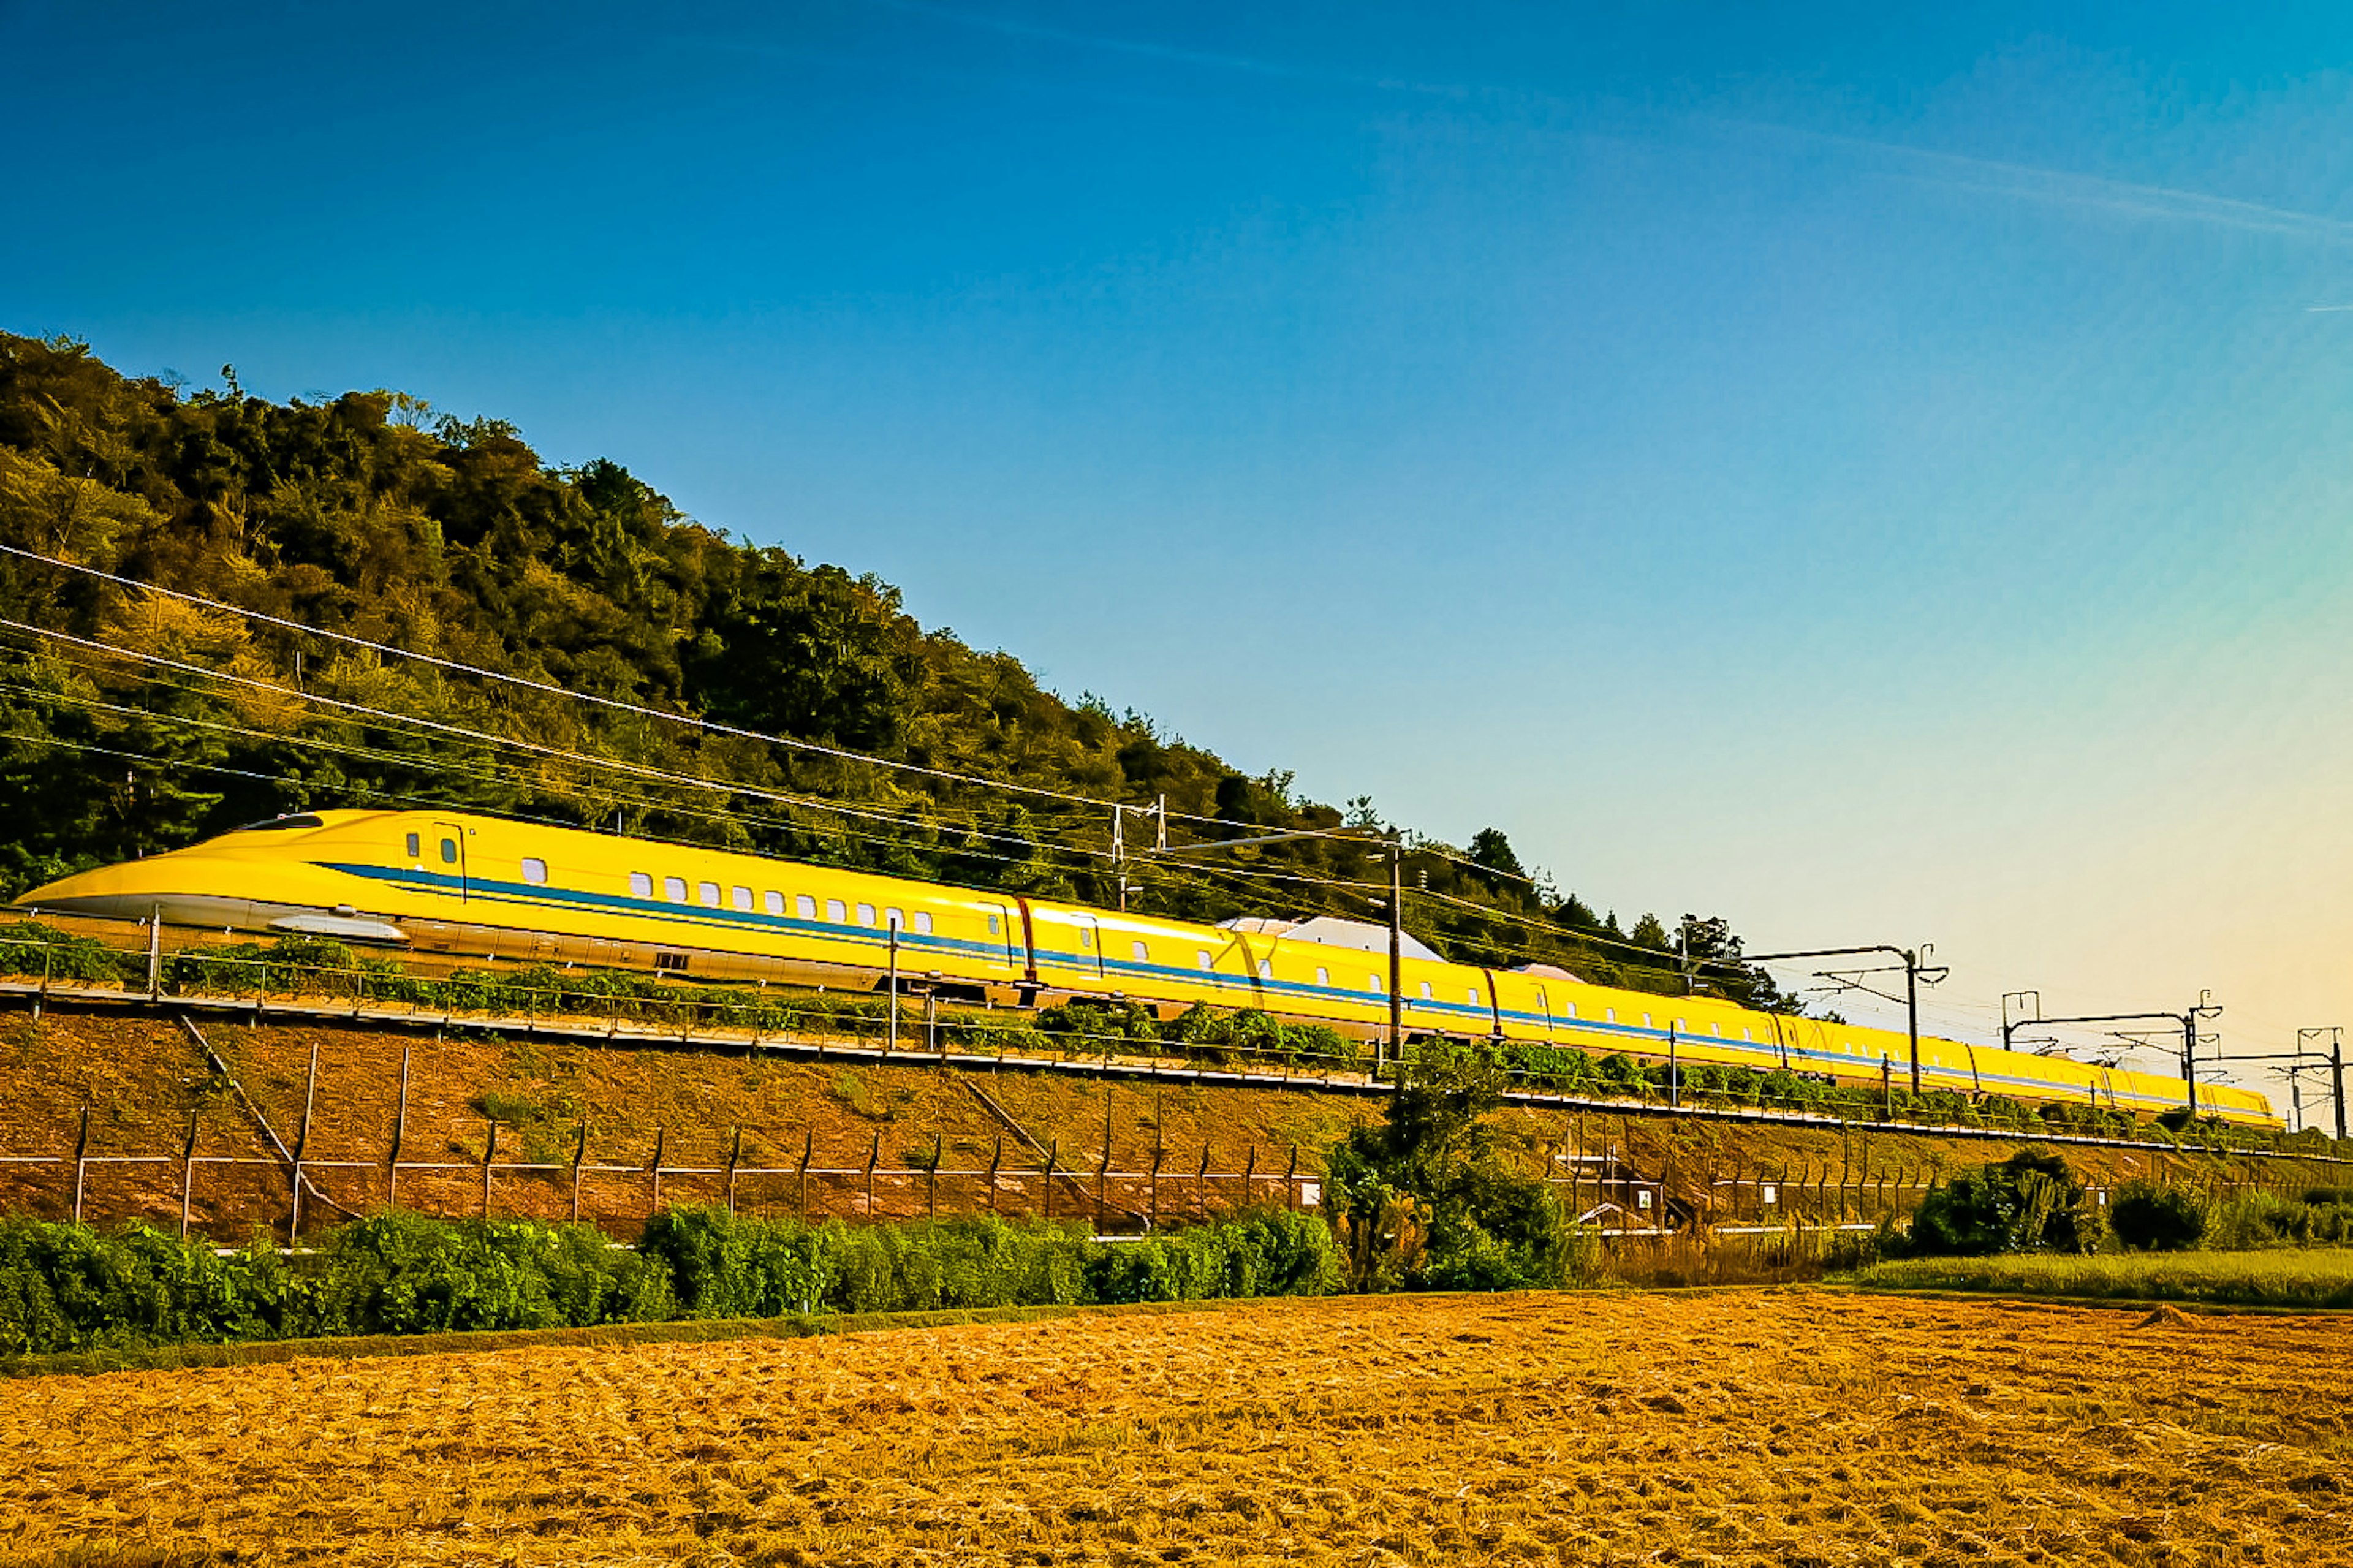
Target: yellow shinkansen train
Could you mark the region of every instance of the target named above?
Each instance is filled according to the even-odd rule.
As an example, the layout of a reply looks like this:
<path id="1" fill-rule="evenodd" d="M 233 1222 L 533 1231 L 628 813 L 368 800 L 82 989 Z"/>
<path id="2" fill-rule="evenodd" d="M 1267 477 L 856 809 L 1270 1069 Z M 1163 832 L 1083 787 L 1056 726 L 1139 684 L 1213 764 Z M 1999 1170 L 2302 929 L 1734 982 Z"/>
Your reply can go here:
<path id="1" fill-rule="evenodd" d="M 1389 1005 L 1386 935 L 1370 950 L 1335 922 L 1241 921 L 1208 926 L 695 847 L 456 813 L 331 810 L 264 821 L 183 849 L 67 878 L 26 895 L 29 909 L 257 932 L 310 933 L 434 952 L 656 970 L 704 979 L 878 987 L 894 959 L 902 976 L 945 993 L 1029 1006 L 1078 998 L 1132 1000 L 1171 1015 L 1196 1003 L 1250 1008 L 1367 1038 L 1388 1027 Z M 1748 1010 L 1718 998 L 1666 996 L 1594 985 L 1546 966 L 1501 969 L 1447 963 L 1419 945 L 1402 962 L 1401 1014 L 1409 1035 L 1485 1037 L 1660 1058 L 1673 1047 L 1681 1062 L 1795 1070 L 1878 1085 L 1885 1064 L 1908 1076 L 1908 1042 L 1901 1033 Z M 1922 1037 L 1922 1087 L 2156 1112 L 2186 1103 L 2184 1080 Z M 2227 1085 L 2198 1085 L 2200 1112 L 2249 1125 L 2282 1125 L 2263 1095 Z"/>

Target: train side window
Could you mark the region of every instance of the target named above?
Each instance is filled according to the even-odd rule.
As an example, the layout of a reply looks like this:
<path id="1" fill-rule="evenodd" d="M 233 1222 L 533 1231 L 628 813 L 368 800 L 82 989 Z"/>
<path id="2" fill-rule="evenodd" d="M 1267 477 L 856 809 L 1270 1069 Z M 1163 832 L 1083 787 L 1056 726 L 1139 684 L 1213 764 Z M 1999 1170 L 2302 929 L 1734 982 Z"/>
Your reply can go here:
<path id="1" fill-rule="evenodd" d="M 1744 1027 L 1742 1031 L 1742 1037 L 1744 1041 L 1749 1041 L 1753 1042 L 1753 1036 L 1749 1028 Z"/>
<path id="2" fill-rule="evenodd" d="M 1092 946 L 1092 932 L 1089 928 L 1082 927 L 1079 931 L 1079 946 L 1082 951 L 1091 950 Z"/>
<path id="3" fill-rule="evenodd" d="M 1607 1022 L 1616 1023 L 1616 1013 L 1614 1007 L 1605 1009 Z"/>
<path id="4" fill-rule="evenodd" d="M 1205 972 L 1213 970 L 1213 961 L 1210 952 L 1206 950 L 1197 950 L 1197 966 Z"/>
<path id="5" fill-rule="evenodd" d="M 918 934 L 931 935 L 934 931 L 934 921 L 932 914 L 928 911 L 918 910 L 914 915 L 913 928 Z"/>
<path id="6" fill-rule="evenodd" d="M 1673 1022 L 1676 1030 L 1683 1033 L 1688 1033 L 1687 1020 L 1678 1017 Z"/>
<path id="7" fill-rule="evenodd" d="M 1329 986 L 1329 977 L 1328 969 L 1322 967 L 1318 967 L 1315 972 L 1317 986 Z"/>
<path id="8" fill-rule="evenodd" d="M 1384 983 L 1379 975 L 1372 975 L 1368 977 L 1368 989 L 1376 993 L 1380 993 L 1384 991 Z"/>
<path id="9" fill-rule="evenodd" d="M 1567 1017 L 1573 1020 L 1578 1017 L 1577 1006 L 1573 1001 L 1566 1005 Z"/>
<path id="10" fill-rule="evenodd" d="M 752 889 L 748 888 L 729 888 L 727 891 L 728 901 L 740 910 L 749 910 L 752 906 Z"/>
<path id="11" fill-rule="evenodd" d="M 632 896 L 649 900 L 652 895 L 653 888 L 651 875 L 641 872 L 631 872 L 629 876 L 629 889 Z"/>
<path id="12" fill-rule="evenodd" d="M 421 858 L 421 838 L 419 834 L 411 832 L 406 836 L 406 847 L 407 856 L 413 859 Z"/>
<path id="13" fill-rule="evenodd" d="M 1720 1027 L 1715 1023 L 1711 1023 L 1708 1026 L 1709 1032 L 1711 1036 L 1720 1036 L 1721 1032 Z"/>
<path id="14" fill-rule="evenodd" d="M 1260 979 L 1263 980 L 1271 979 L 1271 960 L 1265 959 L 1260 959 L 1257 965 L 1257 973 Z"/>
<path id="15" fill-rule="evenodd" d="M 546 863 L 543 859 L 536 858 L 524 858 L 521 863 L 522 877 L 525 882 L 536 886 L 543 886 L 548 881 L 548 871 Z"/>
<path id="16" fill-rule="evenodd" d="M 779 891 L 768 890 L 764 893 L 763 900 L 765 911 L 771 916 L 782 916 L 786 910 L 785 896 Z"/>
<path id="17" fill-rule="evenodd" d="M 1482 999 L 1477 988 L 1472 988 L 1467 994 L 1467 1000 L 1473 1005 L 1479 1005 Z"/>
<path id="18" fill-rule="evenodd" d="M 439 841 L 440 859 L 446 864 L 456 864 L 459 858 L 457 842 L 454 838 L 445 837 Z"/>
<path id="19" fill-rule="evenodd" d="M 876 912 L 873 905 L 860 901 L 857 907 L 857 923 L 862 926 L 873 926 L 876 922 Z"/>
<path id="20" fill-rule="evenodd" d="M 1653 1016 L 1647 1012 L 1642 1015 L 1642 1026 L 1647 1028 L 1653 1026 Z"/>
<path id="21" fill-rule="evenodd" d="M 667 901 L 683 903 L 687 899 L 687 884 L 683 879 L 672 876 L 664 879 L 664 896 Z"/>
<path id="22" fill-rule="evenodd" d="M 843 900 L 836 899 L 828 899 L 826 904 L 827 919 L 833 923 L 841 923 L 847 920 L 847 909 Z"/>
<path id="23" fill-rule="evenodd" d="M 904 913 L 897 908 L 887 908 L 883 910 L 884 921 L 887 927 L 894 931 L 903 929 L 905 924 Z"/>
<path id="24" fill-rule="evenodd" d="M 1139 940 L 1132 942 L 1132 952 L 1134 959 L 1139 962 L 1148 962 L 1148 950 L 1145 942 Z"/>
<path id="25" fill-rule="evenodd" d="M 1430 983 L 1425 982 L 1419 984 L 1419 994 L 1424 999 L 1430 999 L 1432 995 L 1432 987 Z"/>
<path id="26" fill-rule="evenodd" d="M 816 900 L 810 895 L 798 895 L 796 900 L 796 911 L 799 918 L 806 920 L 814 920 L 818 912 Z"/>
<path id="27" fill-rule="evenodd" d="M 719 884 L 712 881 L 701 881 L 698 886 L 698 900 L 703 906 L 716 908 L 722 905 L 722 891 Z"/>

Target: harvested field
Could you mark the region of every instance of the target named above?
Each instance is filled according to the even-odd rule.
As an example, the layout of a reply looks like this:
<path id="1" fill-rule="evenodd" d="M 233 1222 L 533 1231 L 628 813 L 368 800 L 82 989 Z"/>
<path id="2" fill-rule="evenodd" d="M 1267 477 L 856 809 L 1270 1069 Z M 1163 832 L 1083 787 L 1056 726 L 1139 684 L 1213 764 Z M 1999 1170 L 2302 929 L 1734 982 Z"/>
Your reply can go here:
<path id="1" fill-rule="evenodd" d="M 2353 1561 L 2345 1464 L 2353 1430 L 2338 1385 L 2353 1357 L 2353 1320 L 2274 1317 L 2195 1320 L 2063 1307 L 1796 1291 L 1270 1301 L 1198 1314 L 1112 1315 L 793 1341 L 533 1349 L 24 1381 L 0 1386 L 0 1531 L 9 1560 L 92 1562 L 156 1551 L 278 1562 L 1143 1563 L 1210 1562 L 2321 1563 Z"/>

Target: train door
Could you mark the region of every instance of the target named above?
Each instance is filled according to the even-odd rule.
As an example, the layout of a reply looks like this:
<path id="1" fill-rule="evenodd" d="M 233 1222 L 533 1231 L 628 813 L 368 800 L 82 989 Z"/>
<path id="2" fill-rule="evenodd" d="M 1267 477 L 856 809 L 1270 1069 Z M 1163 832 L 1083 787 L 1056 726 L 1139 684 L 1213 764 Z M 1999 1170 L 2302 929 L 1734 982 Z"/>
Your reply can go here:
<path id="1" fill-rule="evenodd" d="M 1071 917 L 1078 948 L 1072 965 L 1084 973 L 1101 979 L 1103 973 L 1103 940 L 1098 922 L 1093 916 L 1081 914 Z"/>
<path id="2" fill-rule="evenodd" d="M 453 879 L 456 896 L 462 901 L 469 896 L 465 857 L 466 831 L 460 825 L 437 821 L 434 825 L 435 852 L 429 868 L 444 878 Z"/>
<path id="3" fill-rule="evenodd" d="M 987 940 L 986 950 L 987 961 L 992 966 L 1011 967 L 1014 963 L 1014 942 L 1013 922 L 1007 908 L 999 904 L 987 904 L 982 906 L 987 918 Z"/>

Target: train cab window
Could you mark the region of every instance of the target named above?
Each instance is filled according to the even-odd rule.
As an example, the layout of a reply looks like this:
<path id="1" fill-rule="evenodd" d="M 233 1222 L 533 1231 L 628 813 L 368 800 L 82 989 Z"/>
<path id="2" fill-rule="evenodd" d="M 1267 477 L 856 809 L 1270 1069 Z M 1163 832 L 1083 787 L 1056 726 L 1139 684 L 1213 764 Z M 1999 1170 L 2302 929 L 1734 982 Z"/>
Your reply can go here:
<path id="1" fill-rule="evenodd" d="M 1712 1022 L 1708 1026 L 1708 1031 L 1711 1036 L 1721 1036 L 1721 1031 L 1718 1026 Z"/>
<path id="2" fill-rule="evenodd" d="M 754 906 L 754 892 L 749 887 L 734 886 L 731 888 L 731 902 L 733 909 L 740 911 L 751 911 Z"/>
<path id="3" fill-rule="evenodd" d="M 1653 1026 L 1652 1014 L 1645 1013 L 1641 1016 L 1643 1026 L 1647 1028 Z"/>
<path id="4" fill-rule="evenodd" d="M 420 858 L 422 853 L 420 834 L 411 832 L 406 836 L 406 850 L 408 857 L 413 859 Z"/>
<path id="5" fill-rule="evenodd" d="M 1138 962 L 1148 962 L 1148 950 L 1145 942 L 1139 940 L 1132 942 L 1132 952 L 1134 959 Z"/>
<path id="6" fill-rule="evenodd" d="M 932 914 L 928 911 L 918 910 L 913 918 L 913 929 L 916 933 L 927 935 L 932 934 L 934 931 L 934 922 Z"/>
<path id="7" fill-rule="evenodd" d="M 459 855 L 457 841 L 453 838 L 444 837 L 439 842 L 439 852 L 442 862 L 446 864 L 454 864 L 458 862 Z"/>
<path id="8" fill-rule="evenodd" d="M 1742 1031 L 1742 1037 L 1744 1041 L 1749 1041 L 1753 1042 L 1753 1036 L 1749 1028 L 1744 1027 Z"/>
<path id="9" fill-rule="evenodd" d="M 905 924 L 904 912 L 896 908 L 886 908 L 883 911 L 884 922 L 889 929 L 895 931 L 903 929 Z"/>
<path id="10" fill-rule="evenodd" d="M 767 890 L 763 894 L 763 906 L 765 913 L 774 916 L 782 916 L 786 910 L 786 898 L 780 891 Z"/>
<path id="11" fill-rule="evenodd" d="M 1467 999 L 1471 1005 L 1482 1005 L 1482 999 L 1479 992 L 1475 987 L 1467 992 Z"/>
<path id="12" fill-rule="evenodd" d="M 1322 967 L 1318 967 L 1315 972 L 1317 986 L 1329 986 L 1329 977 L 1328 969 Z"/>
<path id="13" fill-rule="evenodd" d="M 1432 988 L 1430 983 L 1425 982 L 1419 984 L 1419 994 L 1424 999 L 1430 999 L 1432 995 Z"/>
<path id="14" fill-rule="evenodd" d="M 546 863 L 543 859 L 536 858 L 524 858 L 521 863 L 522 877 L 525 882 L 536 886 L 544 886 L 548 879 L 548 871 Z"/>
<path id="15" fill-rule="evenodd" d="M 672 876 L 664 879 L 664 897 L 668 901 L 682 903 L 687 900 L 687 884 L 683 879 Z"/>
<path id="16" fill-rule="evenodd" d="M 649 875 L 642 872 L 631 872 L 629 876 L 629 889 L 632 896 L 638 898 L 650 898 L 652 894 L 652 880 Z"/>
<path id="17" fill-rule="evenodd" d="M 815 899 L 808 895 L 800 895 L 796 897 L 795 907 L 797 917 L 806 920 L 814 920 L 817 916 L 817 904 Z"/>
<path id="18" fill-rule="evenodd" d="M 857 923 L 862 926 L 873 926 L 876 922 L 876 912 L 873 905 L 860 901 L 857 907 Z"/>
<path id="19" fill-rule="evenodd" d="M 721 906 L 722 897 L 720 885 L 712 881 L 701 881 L 698 886 L 698 901 L 703 906 L 716 908 Z"/>
<path id="20" fill-rule="evenodd" d="M 847 920 L 847 910 L 844 901 L 837 899 L 828 899 L 826 904 L 827 919 L 833 923 L 841 923 Z"/>
<path id="21" fill-rule="evenodd" d="M 1197 966 L 1201 970 L 1206 972 L 1213 970 L 1213 961 L 1210 952 L 1206 950 L 1197 950 Z"/>
<path id="22" fill-rule="evenodd" d="M 1260 959 L 1257 965 L 1257 973 L 1260 979 L 1267 980 L 1271 978 L 1271 960 L 1265 959 Z"/>
<path id="23" fill-rule="evenodd" d="M 1384 992 L 1385 988 L 1381 976 L 1377 975 L 1370 975 L 1367 980 L 1368 989 L 1377 994 Z"/>
<path id="24" fill-rule="evenodd" d="M 1616 1020 L 1616 1013 L 1614 1007 L 1605 1009 L 1606 1021 L 1614 1024 Z"/>
<path id="25" fill-rule="evenodd" d="M 1093 938 L 1092 931 L 1082 926 L 1078 931 L 1079 946 L 1082 951 L 1089 951 L 1092 948 Z"/>

